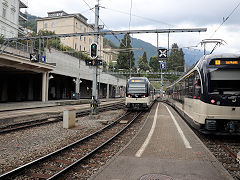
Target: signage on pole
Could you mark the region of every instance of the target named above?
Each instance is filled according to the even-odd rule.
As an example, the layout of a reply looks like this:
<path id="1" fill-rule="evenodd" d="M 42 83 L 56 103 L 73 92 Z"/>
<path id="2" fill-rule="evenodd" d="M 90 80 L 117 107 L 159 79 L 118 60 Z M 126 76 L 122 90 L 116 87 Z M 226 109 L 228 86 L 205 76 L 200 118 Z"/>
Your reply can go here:
<path id="1" fill-rule="evenodd" d="M 39 62 L 39 55 L 37 53 L 33 53 L 31 54 L 30 55 L 30 61 L 33 62 Z"/>
<path id="2" fill-rule="evenodd" d="M 94 59 L 92 60 L 85 60 L 86 65 L 89 66 L 102 66 L 103 65 L 103 61 L 101 60 Z"/>
<path id="3" fill-rule="evenodd" d="M 166 62 L 160 61 L 160 69 L 166 69 Z"/>
<path id="4" fill-rule="evenodd" d="M 161 58 L 167 58 L 167 49 L 158 49 L 158 57 Z"/>
<path id="5" fill-rule="evenodd" d="M 41 62 L 46 62 L 46 56 L 41 56 Z"/>

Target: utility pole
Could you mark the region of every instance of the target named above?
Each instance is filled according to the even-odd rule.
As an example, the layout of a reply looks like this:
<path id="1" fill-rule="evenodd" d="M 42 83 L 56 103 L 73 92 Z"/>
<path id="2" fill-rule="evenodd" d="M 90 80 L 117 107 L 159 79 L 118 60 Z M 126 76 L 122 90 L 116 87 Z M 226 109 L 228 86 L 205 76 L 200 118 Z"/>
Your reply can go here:
<path id="1" fill-rule="evenodd" d="M 93 68 L 93 77 L 92 88 L 92 92 L 91 109 L 91 114 L 94 115 L 98 114 L 98 109 L 97 107 L 99 103 L 98 97 L 97 84 L 97 64 L 96 66 L 92 66 Z M 95 32 L 99 32 L 99 0 L 98 1 L 97 5 L 95 5 L 95 23 L 94 30 Z M 94 41 L 97 45 L 98 43 L 98 34 L 95 34 L 94 37 Z M 95 62 L 97 62 L 97 56 L 95 59 Z"/>
<path id="2" fill-rule="evenodd" d="M 158 55 L 158 47 L 159 49 L 158 45 L 159 46 L 158 42 L 159 44 L 158 40 L 159 42 L 158 38 L 159 40 L 158 36 L 158 32 L 157 35 L 157 57 L 159 64 L 160 62 L 161 76 L 161 85 L 160 90 L 163 95 L 163 79 L 162 72 L 161 63 L 164 61 L 161 61 Z"/>

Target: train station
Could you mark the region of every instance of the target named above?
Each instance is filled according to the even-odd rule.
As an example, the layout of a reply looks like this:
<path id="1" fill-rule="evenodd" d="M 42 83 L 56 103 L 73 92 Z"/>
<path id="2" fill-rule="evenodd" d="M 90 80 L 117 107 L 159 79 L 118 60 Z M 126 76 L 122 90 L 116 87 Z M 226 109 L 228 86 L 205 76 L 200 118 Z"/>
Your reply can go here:
<path id="1" fill-rule="evenodd" d="M 20 50 L 11 47 L 7 47 L 1 55 L 1 75 L 0 102 L 12 102 L 35 101 L 41 101 L 71 99 L 90 99 L 92 95 L 92 81 L 93 77 L 92 68 L 86 65 L 84 60 L 80 60 L 53 49 L 50 52 L 46 50 L 46 62 L 34 62 L 30 61 L 30 47 L 20 44 L 16 44 L 17 48 L 22 49 Z M 124 96 L 123 92 L 126 84 L 126 79 L 122 77 L 116 77 L 108 74 L 99 69 L 98 76 L 98 82 L 99 98 L 108 98 Z"/>
<path id="2" fill-rule="evenodd" d="M 240 180 L 240 75 L 239 26 L 239 4 L 213 1 L 211 6 L 205 6 L 210 3 L 206 0 L 193 3 L 188 0 L 182 2 L 176 0 L 163 2 L 150 0 L 146 3 L 131 0 L 113 1 L 76 1 L 70 0 L 56 1 L 38 0 L 29 2 L 25 0 L 1 0 L 0 7 L 0 179 L 36 180 L 43 179 L 116 180 Z"/>

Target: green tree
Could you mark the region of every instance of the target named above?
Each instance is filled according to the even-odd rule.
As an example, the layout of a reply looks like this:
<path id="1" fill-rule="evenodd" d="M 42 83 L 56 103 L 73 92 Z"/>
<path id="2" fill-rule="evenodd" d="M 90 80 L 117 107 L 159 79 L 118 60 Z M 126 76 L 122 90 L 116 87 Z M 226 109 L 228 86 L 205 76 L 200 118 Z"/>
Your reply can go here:
<path id="1" fill-rule="evenodd" d="M 127 69 L 129 70 L 131 66 L 131 69 L 135 69 L 134 64 L 135 66 L 135 60 L 133 51 L 130 50 L 130 51 L 125 52 L 127 51 L 120 52 L 117 59 L 117 63 L 116 68 L 119 69 Z M 123 49 L 121 50 L 132 48 L 131 43 L 130 35 L 129 34 L 125 34 L 122 40 L 121 39 L 120 49 Z"/>
<path id="2" fill-rule="evenodd" d="M 154 72 L 158 72 L 159 70 L 159 64 L 157 56 L 152 56 L 150 59 L 149 65 L 152 69 Z"/>
<path id="3" fill-rule="evenodd" d="M 140 55 L 138 61 L 138 67 L 141 69 L 139 70 L 145 71 L 149 70 L 149 67 L 147 59 L 146 52 L 144 52 L 142 58 Z"/>
<path id="4" fill-rule="evenodd" d="M 184 70 L 184 54 L 182 48 L 179 49 L 177 44 L 175 42 L 172 46 L 172 50 L 171 50 L 169 58 L 167 62 L 167 66 L 168 70 L 183 72 Z"/>

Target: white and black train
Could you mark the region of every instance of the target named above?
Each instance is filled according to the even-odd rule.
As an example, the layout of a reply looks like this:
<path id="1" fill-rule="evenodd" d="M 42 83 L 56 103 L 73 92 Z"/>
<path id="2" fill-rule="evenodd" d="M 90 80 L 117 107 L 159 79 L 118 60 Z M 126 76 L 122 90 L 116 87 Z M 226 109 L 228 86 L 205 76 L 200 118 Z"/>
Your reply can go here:
<path id="1" fill-rule="evenodd" d="M 126 98 L 125 102 L 126 108 L 132 110 L 132 109 L 139 110 L 149 109 L 155 99 L 155 89 L 146 77 L 133 77 L 129 79 L 126 85 Z"/>
<path id="2" fill-rule="evenodd" d="M 208 55 L 204 56 L 184 75 L 177 80 L 177 81 L 167 88 L 166 93 L 167 101 L 177 109 L 193 127 L 204 133 L 211 134 L 240 134 L 240 54 L 220 54 L 218 55 Z"/>

